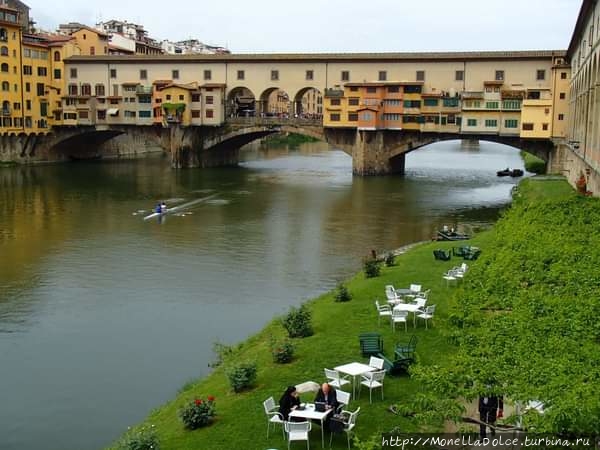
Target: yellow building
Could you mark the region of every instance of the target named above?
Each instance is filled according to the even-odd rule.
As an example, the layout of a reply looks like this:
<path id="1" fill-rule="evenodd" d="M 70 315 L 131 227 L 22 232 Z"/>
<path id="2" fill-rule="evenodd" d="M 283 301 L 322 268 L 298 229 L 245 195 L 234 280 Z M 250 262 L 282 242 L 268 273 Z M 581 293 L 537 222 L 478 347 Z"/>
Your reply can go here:
<path id="1" fill-rule="evenodd" d="M 566 137 L 568 130 L 568 123 L 566 119 L 569 112 L 569 93 L 571 78 L 571 67 L 564 58 L 555 58 L 555 64 L 552 69 L 553 93 L 553 108 L 552 131 L 552 137 Z"/>
<path id="2" fill-rule="evenodd" d="M 82 25 L 79 29 L 71 32 L 70 35 L 75 39 L 80 50 L 80 55 L 105 55 L 109 53 L 109 35 L 93 28 Z"/>
<path id="3" fill-rule="evenodd" d="M 1 112 L 2 120 L 0 124 L 0 133 L 15 132 L 22 132 L 24 125 L 22 102 L 21 69 L 21 26 L 19 22 L 19 11 L 5 6 L 0 6 L 0 68 Z"/>
<path id="4" fill-rule="evenodd" d="M 532 89 L 527 89 L 525 97 L 523 101 L 521 115 L 521 129 L 520 136 L 524 138 L 550 138 L 552 134 L 552 104 L 553 106 L 552 92 L 550 88 L 536 88 Z"/>
<path id="5" fill-rule="evenodd" d="M 23 50 L 22 63 L 23 74 L 22 79 L 23 84 L 24 118 L 25 129 L 29 131 L 47 131 L 49 128 L 48 117 L 51 116 L 50 103 L 50 63 L 48 46 L 46 41 L 35 36 L 27 34 L 23 36 L 22 52 Z"/>

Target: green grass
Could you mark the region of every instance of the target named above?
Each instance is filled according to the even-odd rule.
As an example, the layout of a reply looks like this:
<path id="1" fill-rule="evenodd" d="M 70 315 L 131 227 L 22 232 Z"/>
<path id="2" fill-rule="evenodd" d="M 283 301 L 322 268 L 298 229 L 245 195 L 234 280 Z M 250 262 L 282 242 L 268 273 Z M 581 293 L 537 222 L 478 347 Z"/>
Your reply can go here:
<path id="1" fill-rule="evenodd" d="M 545 173 L 546 165 L 545 161 L 530 153 L 521 150 L 520 154 L 524 161 L 524 166 L 527 171 L 532 173 L 541 174 Z"/>
<path id="2" fill-rule="evenodd" d="M 319 140 L 310 136 L 302 135 L 294 133 L 290 133 L 286 135 L 284 134 L 276 134 L 268 136 L 264 139 L 264 143 L 269 146 L 282 145 L 297 146 L 304 143 L 311 142 L 316 142 Z"/>
<path id="3" fill-rule="evenodd" d="M 577 194 L 573 189 L 564 179 L 548 178 L 532 178 L 524 179 L 518 186 L 515 198 L 518 201 L 537 202 L 545 200 L 553 200 L 560 201 L 575 197 Z"/>
<path id="4" fill-rule="evenodd" d="M 223 367 L 217 368 L 211 375 L 195 383 L 187 383 L 175 400 L 155 410 L 146 420 L 146 425 L 156 425 L 162 449 L 246 449 L 285 448 L 285 443 L 278 429 L 266 440 L 266 417 L 261 403 L 270 396 L 278 400 L 286 386 L 310 380 L 320 383 L 325 381 L 323 369 L 354 361 L 367 362 L 360 354 L 358 334 L 365 331 L 379 331 L 384 338 L 384 353 L 391 358 L 396 341 L 405 341 L 415 332 L 419 338 L 417 350 L 419 364 L 431 364 L 446 357 L 453 349 L 443 336 L 448 300 L 452 294 L 453 287 L 446 287 L 441 277 L 446 270 L 462 262 L 458 257 L 446 262 L 434 261 L 432 251 L 437 248 L 451 249 L 453 243 L 434 243 L 423 244 L 396 259 L 397 265 L 391 268 L 383 267 L 381 277 L 366 279 L 362 273 L 346 283 L 354 299 L 345 303 L 334 302 L 334 292 L 328 293 L 308 303 L 312 312 L 315 334 L 308 338 L 292 340 L 297 348 L 294 362 L 280 366 L 272 362 L 269 344 L 271 335 L 284 336 L 284 331 L 278 319 L 273 320 L 260 332 L 243 343 L 239 351 L 239 360 L 257 361 L 259 369 L 256 388 L 236 395 L 230 388 Z M 419 387 L 407 376 L 385 378 L 384 402 L 375 390 L 373 404 L 368 403 L 368 391 L 364 391 L 359 400 L 352 400 L 350 410 L 362 406 L 356 429 L 358 436 L 365 439 L 379 430 L 384 431 L 399 425 L 405 430 L 418 430 L 419 425 L 406 418 L 399 418 L 386 410 L 392 403 L 404 404 L 412 400 Z M 387 283 L 399 287 L 407 287 L 411 283 L 418 283 L 431 290 L 429 303 L 437 305 L 435 324 L 427 330 L 421 322 L 414 330 L 410 322 L 407 333 L 400 327 L 394 334 L 389 323 L 383 320 L 379 327 L 374 301 L 385 302 L 384 288 Z M 217 420 L 210 427 L 194 431 L 184 430 L 176 412 L 182 404 L 196 396 L 204 398 L 213 394 L 217 399 Z M 469 243 L 485 248 L 489 233 L 483 233 Z M 320 433 L 316 426 L 311 435 L 311 446 L 319 447 Z M 344 441 L 340 436 L 332 448 L 345 448 Z M 304 395 L 302 401 L 313 401 L 312 396 Z"/>
<path id="5" fill-rule="evenodd" d="M 445 332 L 450 329 L 447 319 L 456 288 L 445 286 L 441 276 L 447 269 L 460 264 L 462 260 L 455 257 L 446 262 L 434 260 L 432 252 L 436 248 L 451 249 L 454 245 L 478 245 L 485 253 L 494 238 L 494 229 L 479 234 L 467 243 L 435 242 L 419 245 L 397 258 L 395 267 L 382 267 L 381 277 L 366 279 L 362 272 L 346 282 L 353 299 L 344 303 L 334 302 L 334 291 L 308 302 L 313 315 L 314 336 L 302 339 L 293 339 L 297 352 L 292 363 L 283 365 L 273 364 L 269 345 L 271 336 L 283 337 L 285 333 L 279 318 L 273 319 L 262 331 L 243 342 L 232 359 L 236 361 L 257 361 L 258 375 L 254 389 L 238 394 L 232 392 L 225 374 L 225 367 L 220 367 L 204 379 L 187 383 L 174 400 L 152 412 L 145 422 L 145 426 L 155 425 L 160 441 L 161 449 L 208 449 L 213 450 L 287 448 L 278 427 L 266 438 L 266 417 L 261 403 L 272 395 L 277 402 L 286 386 L 311 380 L 320 383 L 324 381 L 323 369 L 354 361 L 367 362 L 360 354 L 358 336 L 360 332 L 375 331 L 382 333 L 384 341 L 384 353 L 391 358 L 396 341 L 406 341 L 414 332 L 419 337 L 417 352 L 419 365 L 427 366 L 447 361 L 457 349 L 447 341 Z M 377 433 L 399 426 L 405 433 L 425 429 L 413 419 L 397 416 L 387 411 L 391 404 L 406 405 L 412 402 L 421 388 L 414 379 L 404 376 L 385 378 L 385 400 L 381 400 L 379 391 L 375 391 L 373 404 L 369 404 L 368 391 L 364 390 L 360 399 L 352 399 L 349 409 L 361 408 L 355 431 L 362 441 Z M 408 333 L 401 327 L 393 334 L 390 324 L 383 319 L 379 327 L 374 301 L 385 302 L 384 286 L 389 283 L 397 287 L 407 287 L 411 283 L 417 283 L 430 290 L 429 304 L 437 305 L 434 326 L 426 330 L 421 322 L 415 330 L 409 322 Z M 217 418 L 208 428 L 190 431 L 184 429 L 177 413 L 182 405 L 195 397 L 204 398 L 210 394 L 216 397 Z M 520 187 L 518 194 L 520 201 L 537 201 L 545 197 L 567 197 L 574 194 L 566 182 L 525 180 Z M 311 448 L 320 448 L 320 429 L 316 425 L 311 433 Z M 346 448 L 345 440 L 339 435 L 334 441 L 333 448 L 338 449 Z M 442 422 L 429 426 L 428 431 L 441 431 L 443 426 Z M 312 395 L 301 396 L 301 401 L 313 401 Z M 479 261 L 470 261 L 469 265 L 476 265 Z"/>

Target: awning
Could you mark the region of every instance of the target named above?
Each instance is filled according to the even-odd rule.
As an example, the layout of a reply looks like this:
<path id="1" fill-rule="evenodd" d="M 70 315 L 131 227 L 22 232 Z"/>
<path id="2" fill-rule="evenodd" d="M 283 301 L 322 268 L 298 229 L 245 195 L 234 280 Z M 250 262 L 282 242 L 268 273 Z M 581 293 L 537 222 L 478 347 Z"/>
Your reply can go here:
<path id="1" fill-rule="evenodd" d="M 107 110 L 107 112 L 110 116 L 114 116 L 118 115 L 119 109 L 120 108 L 111 108 Z"/>

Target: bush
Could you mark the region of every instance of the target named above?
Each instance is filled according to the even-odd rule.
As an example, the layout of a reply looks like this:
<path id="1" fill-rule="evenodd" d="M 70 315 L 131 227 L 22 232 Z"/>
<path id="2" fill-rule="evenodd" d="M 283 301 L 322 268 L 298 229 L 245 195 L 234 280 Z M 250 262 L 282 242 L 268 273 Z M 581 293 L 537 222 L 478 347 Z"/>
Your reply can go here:
<path id="1" fill-rule="evenodd" d="M 273 340 L 271 343 L 271 352 L 275 363 L 283 364 L 291 362 L 293 358 L 295 348 L 292 343 L 288 340 L 281 341 L 277 341 Z"/>
<path id="2" fill-rule="evenodd" d="M 283 319 L 282 324 L 287 331 L 290 338 L 301 337 L 307 337 L 312 335 L 313 331 L 311 322 L 312 318 L 311 313 L 305 305 L 300 306 L 302 307 L 296 308 L 292 307 L 286 317 Z"/>
<path id="3" fill-rule="evenodd" d="M 366 258 L 363 262 L 363 269 L 365 273 L 365 278 L 372 278 L 380 276 L 381 269 L 380 262 L 373 258 Z"/>
<path id="4" fill-rule="evenodd" d="M 142 427 L 131 430 L 128 431 L 118 444 L 118 450 L 159 450 L 159 443 L 154 426 L 153 424 L 150 428 Z"/>
<path id="5" fill-rule="evenodd" d="M 348 289 L 343 283 L 339 283 L 341 284 L 338 284 L 337 290 L 335 294 L 335 301 L 338 302 L 347 302 L 351 300 L 352 296 L 348 290 Z"/>
<path id="6" fill-rule="evenodd" d="M 257 367 L 255 362 L 248 362 L 244 363 L 240 363 L 233 366 L 226 372 L 229 379 L 231 387 L 236 393 L 252 387 L 256 379 L 257 373 Z"/>
<path id="7" fill-rule="evenodd" d="M 395 266 L 395 255 L 391 252 L 387 254 L 385 258 L 385 263 L 387 267 L 390 267 Z"/>
<path id="8" fill-rule="evenodd" d="M 529 172 L 537 174 L 544 174 L 546 171 L 546 165 L 545 161 L 539 158 L 532 154 L 522 151 L 521 155 L 524 161 L 525 169 Z"/>
<path id="9" fill-rule="evenodd" d="M 186 428 L 192 430 L 206 426 L 211 423 L 216 413 L 215 409 L 215 398 L 212 396 L 208 396 L 206 400 L 200 399 L 196 399 L 190 402 L 183 408 L 179 411 L 179 415 Z"/>
<path id="10" fill-rule="evenodd" d="M 216 360 L 208 364 L 209 367 L 214 368 L 218 367 L 223 364 L 226 358 L 234 354 L 239 347 L 223 344 L 217 341 L 213 343 L 213 352 L 216 356 Z"/>

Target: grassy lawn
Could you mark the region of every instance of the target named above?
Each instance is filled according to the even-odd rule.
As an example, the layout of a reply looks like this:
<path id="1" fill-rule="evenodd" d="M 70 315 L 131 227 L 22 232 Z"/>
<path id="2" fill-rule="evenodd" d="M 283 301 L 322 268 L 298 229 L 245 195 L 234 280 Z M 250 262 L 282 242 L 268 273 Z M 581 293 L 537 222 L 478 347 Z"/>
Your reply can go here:
<path id="1" fill-rule="evenodd" d="M 456 257 L 446 262 L 434 260 L 432 252 L 436 248 L 448 249 L 465 243 L 433 242 L 419 245 L 397 258 L 395 267 L 383 267 L 381 277 L 365 279 L 362 272 L 346 283 L 354 299 L 346 303 L 333 302 L 334 293 L 328 293 L 310 302 L 309 307 L 313 314 L 314 336 L 294 340 L 296 355 L 292 363 L 281 365 L 273 363 L 270 350 L 271 336 L 283 337 L 286 333 L 277 317 L 260 332 L 242 343 L 232 359 L 236 361 L 255 361 L 258 366 L 258 378 L 254 389 L 238 394 L 232 392 L 223 367 L 219 367 L 208 377 L 186 385 L 174 400 L 151 413 L 144 423 L 145 426 L 155 425 L 162 449 L 256 450 L 288 448 L 278 427 L 266 438 L 266 417 L 261 403 L 272 395 L 277 402 L 287 385 L 295 385 L 309 380 L 321 383 L 325 381 L 323 369 L 355 361 L 367 363 L 367 359 L 360 355 L 358 336 L 361 332 L 376 331 L 382 334 L 384 341 L 384 353 L 392 360 L 396 341 L 407 341 L 414 332 L 418 337 L 417 356 L 419 365 L 431 365 L 444 362 L 457 349 L 447 341 L 445 333 L 449 328 L 447 318 L 456 288 L 445 284 L 441 276 L 446 270 L 464 261 Z M 373 403 L 369 405 L 368 390 L 363 390 L 360 399 L 352 399 L 348 409 L 353 410 L 360 406 L 361 410 L 355 431 L 362 441 L 377 433 L 390 430 L 398 426 L 405 432 L 423 430 L 413 419 L 397 416 L 387 410 L 391 404 L 405 405 L 412 401 L 421 388 L 416 381 L 406 376 L 385 378 L 384 385 L 385 400 L 381 400 L 379 391 L 374 391 Z M 426 330 L 423 323 L 417 323 L 416 330 L 409 321 L 408 333 L 400 326 L 394 334 L 389 323 L 383 320 L 379 327 L 374 301 L 385 302 L 384 285 L 391 284 L 398 288 L 408 287 L 410 283 L 417 283 L 431 290 L 428 304 L 437 306 L 434 326 Z M 185 431 L 177 413 L 182 405 L 196 398 L 205 398 L 209 395 L 216 396 L 217 418 L 211 426 L 193 431 Z M 566 182 L 557 180 L 536 181 L 528 179 L 521 184 L 517 194 L 520 201 L 536 201 L 543 198 L 567 198 L 575 194 Z M 484 255 L 494 238 L 494 229 L 479 234 L 466 244 L 480 246 Z M 319 426 L 314 426 L 311 435 L 311 448 L 320 448 L 321 433 Z M 339 449 L 346 448 L 345 436 L 335 436 L 333 448 Z M 301 401 L 313 401 L 312 395 L 301 395 Z M 429 432 L 443 430 L 443 424 L 439 423 Z M 478 261 L 470 261 L 470 265 L 478 265 Z M 296 443 L 294 447 L 301 448 L 303 444 Z"/>
<path id="2" fill-rule="evenodd" d="M 261 403 L 270 396 L 278 400 L 286 386 L 311 380 L 320 383 L 325 381 L 323 370 L 353 361 L 368 362 L 361 356 L 358 338 L 359 333 L 367 331 L 380 331 L 384 340 L 384 353 L 392 359 L 395 342 L 407 340 L 414 332 L 419 338 L 417 350 L 419 364 L 431 364 L 445 358 L 453 349 L 442 335 L 448 303 L 454 287 L 447 287 L 441 276 L 449 268 L 461 263 L 463 259 L 455 258 L 448 262 L 434 261 L 432 250 L 438 248 L 450 249 L 456 242 L 434 242 L 421 245 L 398 257 L 394 267 L 384 267 L 380 277 L 367 279 L 361 273 L 347 283 L 353 298 L 350 302 L 340 303 L 333 302 L 333 293 L 325 294 L 309 303 L 313 316 L 314 336 L 294 340 L 296 355 L 292 364 L 273 364 L 269 346 L 271 336 L 284 336 L 285 332 L 278 319 L 274 320 L 259 333 L 242 343 L 237 359 L 258 362 L 258 377 L 255 389 L 237 394 L 232 392 L 222 366 L 206 378 L 187 385 L 176 399 L 153 412 L 145 422 L 156 426 L 162 449 L 248 449 L 287 448 L 279 429 L 266 438 L 266 417 Z M 353 410 L 360 406 L 362 411 L 357 421 L 356 434 L 364 439 L 379 431 L 387 431 L 398 425 L 404 430 L 417 430 L 419 425 L 386 411 L 391 404 L 402 404 L 411 400 L 419 388 L 407 375 L 400 377 L 385 377 L 383 402 L 378 391 L 374 391 L 373 404 L 369 404 L 367 389 L 358 400 L 352 399 L 348 409 Z M 396 287 L 408 287 L 410 283 L 422 284 L 424 289 L 431 289 L 429 304 L 437 304 L 434 326 L 426 330 L 423 323 L 417 323 L 416 330 L 410 322 L 407 333 L 401 325 L 393 334 L 390 324 L 383 319 L 379 327 L 374 301 L 385 302 L 384 286 L 391 283 Z M 185 431 L 176 412 L 184 403 L 197 397 L 205 398 L 208 394 L 216 397 L 217 419 L 210 427 L 193 431 Z M 490 232 L 479 235 L 468 243 L 481 247 L 484 251 Z M 311 446 L 320 447 L 320 430 L 316 425 L 311 433 Z M 340 435 L 332 448 L 345 448 L 345 441 Z M 301 401 L 313 401 L 312 395 L 304 394 Z"/>

